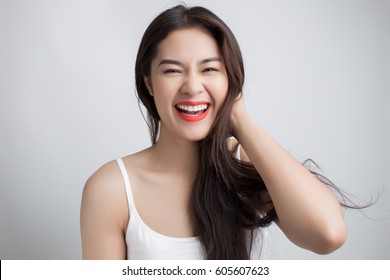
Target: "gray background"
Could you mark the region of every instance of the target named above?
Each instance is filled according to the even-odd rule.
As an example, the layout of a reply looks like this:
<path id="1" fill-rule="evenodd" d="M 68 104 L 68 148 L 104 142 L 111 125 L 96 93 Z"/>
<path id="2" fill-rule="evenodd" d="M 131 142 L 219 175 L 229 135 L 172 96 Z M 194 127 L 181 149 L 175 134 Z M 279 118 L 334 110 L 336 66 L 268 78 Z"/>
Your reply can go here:
<path id="1" fill-rule="evenodd" d="M 81 259 L 79 213 L 82 190 L 86 179 L 105 162 L 132 153 L 149 146 L 149 136 L 135 99 L 133 67 L 138 45 L 145 28 L 159 12 L 179 2 L 171 1 L 54 1 L 0 0 L 0 259 Z M 247 108 L 274 138 L 300 160 L 311 157 L 321 166 L 326 175 L 361 203 L 380 193 L 382 198 L 372 207 L 364 211 L 345 211 L 349 229 L 349 237 L 345 245 L 333 254 L 320 256 L 299 248 L 289 242 L 276 227 L 271 227 L 269 241 L 270 259 L 390 259 L 390 183 L 386 174 L 390 169 L 389 99 L 390 81 L 390 1 L 357 0 L 311 1 L 222 1 L 186 1 L 189 5 L 198 4 L 208 7 L 226 21 L 236 35 L 244 55 L 247 77 L 244 94 Z"/>

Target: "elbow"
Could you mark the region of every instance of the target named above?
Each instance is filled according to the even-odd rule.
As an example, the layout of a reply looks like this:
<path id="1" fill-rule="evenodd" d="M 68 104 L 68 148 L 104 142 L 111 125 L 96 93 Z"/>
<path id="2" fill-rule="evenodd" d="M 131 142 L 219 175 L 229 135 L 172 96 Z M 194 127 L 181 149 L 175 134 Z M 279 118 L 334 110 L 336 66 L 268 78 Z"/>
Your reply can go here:
<path id="1" fill-rule="evenodd" d="M 326 229 L 323 230 L 321 237 L 321 239 L 318 244 L 319 246 L 314 250 L 313 250 L 315 253 L 323 255 L 332 253 L 333 252 L 339 248 L 345 243 L 347 236 L 347 228 L 345 224 L 346 223 L 341 223 L 341 225 L 337 226 L 331 226 Z"/>

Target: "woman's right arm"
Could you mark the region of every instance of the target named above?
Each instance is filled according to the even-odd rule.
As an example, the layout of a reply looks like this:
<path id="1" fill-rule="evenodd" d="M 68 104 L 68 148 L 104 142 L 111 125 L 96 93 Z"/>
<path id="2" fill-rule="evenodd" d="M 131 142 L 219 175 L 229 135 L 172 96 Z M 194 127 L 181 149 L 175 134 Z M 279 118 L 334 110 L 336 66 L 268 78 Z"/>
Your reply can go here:
<path id="1" fill-rule="evenodd" d="M 121 176 L 115 162 L 110 162 L 103 166 L 90 177 L 86 183 L 84 189 L 82 199 L 80 221 L 82 245 L 83 259 L 126 259 L 126 254 L 125 231 L 128 220 L 128 211 L 125 193 Z"/>

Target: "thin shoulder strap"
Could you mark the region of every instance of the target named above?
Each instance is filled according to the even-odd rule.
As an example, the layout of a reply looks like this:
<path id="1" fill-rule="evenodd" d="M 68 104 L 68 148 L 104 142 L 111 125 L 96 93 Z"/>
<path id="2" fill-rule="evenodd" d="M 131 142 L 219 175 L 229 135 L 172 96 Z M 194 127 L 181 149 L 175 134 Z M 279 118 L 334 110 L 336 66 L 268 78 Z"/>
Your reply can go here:
<path id="1" fill-rule="evenodd" d="M 121 172 L 123 179 L 124 182 L 127 199 L 129 210 L 133 207 L 134 204 L 133 199 L 131 187 L 128 174 L 126 170 L 125 166 L 122 159 L 120 158 L 116 159 L 116 160 Z"/>
<path id="2" fill-rule="evenodd" d="M 240 150 L 241 145 L 239 143 L 237 146 L 236 154 L 236 158 L 239 160 L 241 160 L 241 153 L 240 155 L 241 151 L 240 153 L 241 148 Z"/>

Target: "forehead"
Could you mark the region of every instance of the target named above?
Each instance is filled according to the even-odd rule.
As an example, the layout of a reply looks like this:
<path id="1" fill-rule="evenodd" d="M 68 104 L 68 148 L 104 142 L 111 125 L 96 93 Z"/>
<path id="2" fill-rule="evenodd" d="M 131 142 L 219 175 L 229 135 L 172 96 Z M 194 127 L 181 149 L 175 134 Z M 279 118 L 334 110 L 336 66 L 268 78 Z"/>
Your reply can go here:
<path id="1" fill-rule="evenodd" d="M 200 59 L 208 57 L 220 57 L 219 49 L 216 41 L 207 31 L 200 28 L 191 28 L 189 29 L 182 29 L 171 32 L 164 40 L 159 43 L 157 50 L 157 58 L 175 58 L 183 60 L 194 59 Z"/>

